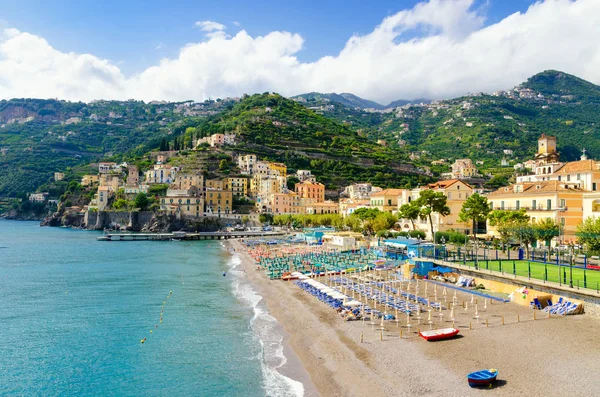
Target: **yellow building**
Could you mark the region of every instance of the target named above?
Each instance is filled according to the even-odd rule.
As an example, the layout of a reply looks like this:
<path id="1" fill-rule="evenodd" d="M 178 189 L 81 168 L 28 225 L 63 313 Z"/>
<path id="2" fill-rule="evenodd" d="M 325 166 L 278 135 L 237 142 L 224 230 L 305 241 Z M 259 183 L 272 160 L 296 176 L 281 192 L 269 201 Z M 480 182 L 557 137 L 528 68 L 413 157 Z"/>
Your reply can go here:
<path id="1" fill-rule="evenodd" d="M 226 190 L 230 190 L 235 197 L 243 197 L 247 196 L 248 192 L 248 178 L 226 178 Z"/>
<path id="2" fill-rule="evenodd" d="M 188 195 L 184 196 L 179 195 L 162 197 L 160 203 L 160 209 L 169 213 L 177 215 L 182 215 L 196 217 L 202 216 L 204 211 L 204 199 L 201 197 Z"/>
<path id="3" fill-rule="evenodd" d="M 306 214 L 322 215 L 325 214 L 339 214 L 339 204 L 331 201 L 326 201 L 324 202 L 317 202 L 306 206 L 305 210 Z"/>
<path id="4" fill-rule="evenodd" d="M 201 189 L 203 188 L 204 179 L 203 175 L 199 174 L 185 173 L 178 173 L 175 178 L 174 182 L 171 184 L 171 188 L 182 190 L 183 189 L 190 189 L 194 187 Z"/>
<path id="5" fill-rule="evenodd" d="M 223 215 L 230 214 L 232 210 L 232 204 L 233 196 L 231 191 L 218 189 L 206 188 L 205 199 L 206 212 L 215 215 Z"/>
<path id="6" fill-rule="evenodd" d="M 100 174 L 99 179 L 99 186 L 101 187 L 105 187 L 103 186 L 109 187 L 112 191 L 116 192 L 121 185 L 123 185 L 123 183 L 122 178 L 116 175 L 108 174 Z"/>
<path id="7" fill-rule="evenodd" d="M 276 175 L 284 177 L 287 175 L 287 168 L 285 164 L 281 163 L 269 163 L 268 166 L 271 171 L 271 175 Z"/>
<path id="8" fill-rule="evenodd" d="M 428 189 L 443 193 L 447 198 L 447 205 L 450 210 L 450 214 L 446 216 L 441 216 L 436 213 L 432 213 L 432 219 L 434 232 L 441 231 L 447 231 L 451 229 L 468 233 L 472 233 L 472 226 L 471 222 L 465 223 L 458 221 L 459 214 L 465 201 L 473 194 L 473 189 L 469 184 L 457 179 L 445 180 L 430 184 L 420 190 Z M 428 238 L 432 238 L 431 233 L 431 228 L 428 219 L 418 219 L 414 222 L 416 227 L 426 232 Z M 413 194 L 413 198 L 419 197 Z"/>
<path id="9" fill-rule="evenodd" d="M 370 205 L 372 208 L 376 208 L 383 212 L 387 212 L 392 213 L 396 212 L 398 208 L 398 201 L 399 197 L 404 193 L 409 191 L 405 189 L 385 189 L 381 191 L 374 193 L 370 196 Z"/>
<path id="10" fill-rule="evenodd" d="M 99 176 L 97 175 L 85 175 L 82 177 L 81 184 L 82 186 L 86 187 L 96 183 L 99 183 Z"/>
<path id="11" fill-rule="evenodd" d="M 205 185 L 206 189 L 227 190 L 227 184 L 226 180 L 212 179 L 210 180 L 206 180 Z"/>
<path id="12" fill-rule="evenodd" d="M 532 223 L 547 218 L 551 218 L 558 224 L 563 225 L 566 241 L 574 240 L 577 226 L 583 219 L 583 195 L 586 191 L 580 188 L 577 183 L 569 184 L 557 181 L 542 181 L 538 182 L 524 182 L 501 188 L 487 196 L 493 210 L 516 210 L 525 209 L 527 214 L 531 219 Z M 498 235 L 495 228 L 490 228 L 488 234 Z"/>

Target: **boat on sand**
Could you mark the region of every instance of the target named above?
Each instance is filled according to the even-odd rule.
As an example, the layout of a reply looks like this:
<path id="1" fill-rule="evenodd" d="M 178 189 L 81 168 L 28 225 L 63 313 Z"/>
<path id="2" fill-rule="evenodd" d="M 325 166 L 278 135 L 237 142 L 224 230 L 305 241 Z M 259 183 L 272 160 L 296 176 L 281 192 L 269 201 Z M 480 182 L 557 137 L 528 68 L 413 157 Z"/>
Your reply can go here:
<path id="1" fill-rule="evenodd" d="M 432 341 L 443 340 L 455 337 L 459 332 L 459 330 L 455 328 L 445 328 L 443 329 L 432 330 L 426 331 L 422 331 L 419 333 L 421 337 L 428 341 Z"/>
<path id="2" fill-rule="evenodd" d="M 498 371 L 497 369 L 488 369 L 472 372 L 467 375 L 468 383 L 470 387 L 492 387 L 493 382 L 495 382 L 497 377 Z"/>

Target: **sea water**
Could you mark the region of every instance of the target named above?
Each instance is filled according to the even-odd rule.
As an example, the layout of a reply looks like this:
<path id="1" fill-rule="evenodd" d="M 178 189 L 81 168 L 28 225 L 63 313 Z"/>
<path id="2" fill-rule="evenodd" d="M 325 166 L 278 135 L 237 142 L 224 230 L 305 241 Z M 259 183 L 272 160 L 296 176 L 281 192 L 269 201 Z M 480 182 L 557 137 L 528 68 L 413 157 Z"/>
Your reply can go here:
<path id="1" fill-rule="evenodd" d="M 267 312 L 260 298 L 243 276 L 238 256 L 229 252 L 217 241 L 169 242 L 96 242 L 99 233 L 58 228 L 41 228 L 34 222 L 0 221 L 0 395 L 52 396 L 56 395 L 107 396 L 302 396 L 303 385 L 280 374 L 278 370 L 285 362 L 281 336 L 276 330 L 275 321 Z"/>

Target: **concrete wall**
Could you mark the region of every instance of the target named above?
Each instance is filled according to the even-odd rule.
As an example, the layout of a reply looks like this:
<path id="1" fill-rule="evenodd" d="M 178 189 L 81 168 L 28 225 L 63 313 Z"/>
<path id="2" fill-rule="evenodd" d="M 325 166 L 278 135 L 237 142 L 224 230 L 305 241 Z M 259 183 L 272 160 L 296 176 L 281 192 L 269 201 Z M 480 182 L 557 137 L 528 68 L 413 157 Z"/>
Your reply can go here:
<path id="1" fill-rule="evenodd" d="M 176 230 L 195 231 L 216 231 L 224 227 L 229 224 L 236 224 L 241 223 L 241 217 L 226 218 L 224 217 L 177 217 L 168 214 L 148 212 L 115 212 L 99 211 L 97 212 L 86 212 L 84 219 L 84 228 L 96 230 L 102 230 L 106 228 L 113 229 L 126 229 L 132 231 L 168 232 Z"/>

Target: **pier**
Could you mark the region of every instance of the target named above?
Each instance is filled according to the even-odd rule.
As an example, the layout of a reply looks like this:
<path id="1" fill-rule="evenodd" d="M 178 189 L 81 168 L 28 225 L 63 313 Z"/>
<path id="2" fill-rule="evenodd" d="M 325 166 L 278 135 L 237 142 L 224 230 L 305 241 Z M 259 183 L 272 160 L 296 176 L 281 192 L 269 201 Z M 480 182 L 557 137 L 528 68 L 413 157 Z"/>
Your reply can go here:
<path id="1" fill-rule="evenodd" d="M 263 237 L 273 237 L 282 236 L 286 234 L 285 232 L 273 231 L 269 232 L 265 231 L 244 231 L 222 232 L 202 232 L 194 233 L 180 232 L 179 231 L 168 233 L 109 233 L 97 238 L 98 241 L 159 241 L 182 240 L 186 241 L 197 240 L 222 240 L 236 238 Z"/>

